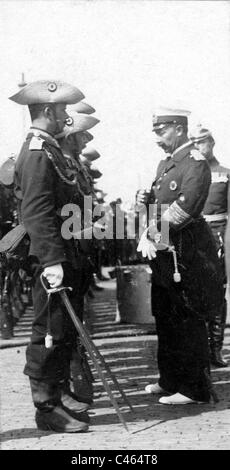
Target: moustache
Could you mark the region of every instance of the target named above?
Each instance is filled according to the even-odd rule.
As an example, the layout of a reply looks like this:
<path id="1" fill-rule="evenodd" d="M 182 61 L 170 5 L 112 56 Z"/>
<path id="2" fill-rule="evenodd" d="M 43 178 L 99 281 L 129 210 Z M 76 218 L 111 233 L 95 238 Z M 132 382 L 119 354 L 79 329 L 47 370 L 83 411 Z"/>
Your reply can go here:
<path id="1" fill-rule="evenodd" d="M 157 145 L 165 151 L 168 150 L 168 146 L 163 143 L 159 142 L 156 142 Z"/>

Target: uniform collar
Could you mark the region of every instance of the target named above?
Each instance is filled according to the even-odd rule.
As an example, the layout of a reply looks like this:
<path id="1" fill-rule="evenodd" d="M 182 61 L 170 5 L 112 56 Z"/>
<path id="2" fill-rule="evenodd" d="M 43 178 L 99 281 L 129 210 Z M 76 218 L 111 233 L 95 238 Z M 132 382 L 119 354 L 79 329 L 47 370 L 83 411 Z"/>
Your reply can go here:
<path id="1" fill-rule="evenodd" d="M 189 152 L 192 146 L 191 142 L 189 141 L 188 141 L 182 145 L 175 150 L 171 156 L 168 155 L 165 160 L 162 161 L 165 163 L 165 171 L 167 171 L 167 172 L 184 158 Z"/>
<path id="2" fill-rule="evenodd" d="M 37 137 L 41 137 L 47 142 L 57 148 L 60 149 L 60 147 L 58 141 L 49 133 L 43 130 L 36 127 L 31 127 L 30 130 L 31 131 L 29 134 L 33 133 L 32 134 Z"/>
<path id="3" fill-rule="evenodd" d="M 175 150 L 172 155 L 172 160 L 176 163 L 181 161 L 190 151 L 193 146 L 193 142 L 192 144 L 189 140 Z"/>

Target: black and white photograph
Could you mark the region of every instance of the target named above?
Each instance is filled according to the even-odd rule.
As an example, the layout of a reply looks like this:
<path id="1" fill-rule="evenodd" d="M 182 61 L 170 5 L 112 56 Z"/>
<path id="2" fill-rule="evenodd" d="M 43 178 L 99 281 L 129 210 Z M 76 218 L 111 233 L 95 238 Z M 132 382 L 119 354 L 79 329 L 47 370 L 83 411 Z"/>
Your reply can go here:
<path id="1" fill-rule="evenodd" d="M 108 465 L 157 465 L 183 462 L 199 464 L 199 451 L 230 451 L 230 153 L 228 140 L 230 125 L 230 2 L 225 0 L 0 0 L 0 106 L 1 149 L 0 165 L 0 449 L 10 451 L 59 451 L 53 465 L 91 465 L 102 468 Z M 47 452 L 35 454 L 44 465 Z"/>

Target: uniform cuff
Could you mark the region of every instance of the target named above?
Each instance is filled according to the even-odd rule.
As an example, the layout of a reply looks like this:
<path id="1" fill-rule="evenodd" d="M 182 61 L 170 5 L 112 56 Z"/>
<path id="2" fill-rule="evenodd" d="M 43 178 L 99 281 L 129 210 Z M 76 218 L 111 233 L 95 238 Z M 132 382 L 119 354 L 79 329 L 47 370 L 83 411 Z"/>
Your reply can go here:
<path id="1" fill-rule="evenodd" d="M 187 224 L 191 219 L 192 217 L 187 213 L 178 205 L 176 201 L 174 201 L 171 205 L 164 213 L 162 217 L 163 220 L 167 221 L 171 225 L 177 227 L 183 226 Z"/>

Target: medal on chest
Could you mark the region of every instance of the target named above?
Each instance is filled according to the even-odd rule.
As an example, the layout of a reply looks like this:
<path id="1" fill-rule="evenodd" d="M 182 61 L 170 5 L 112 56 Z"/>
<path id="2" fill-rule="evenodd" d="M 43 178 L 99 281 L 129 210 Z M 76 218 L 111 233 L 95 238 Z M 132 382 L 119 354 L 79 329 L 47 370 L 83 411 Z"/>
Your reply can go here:
<path id="1" fill-rule="evenodd" d="M 175 191 L 177 188 L 177 184 L 175 180 L 172 180 L 169 185 L 170 190 Z"/>

